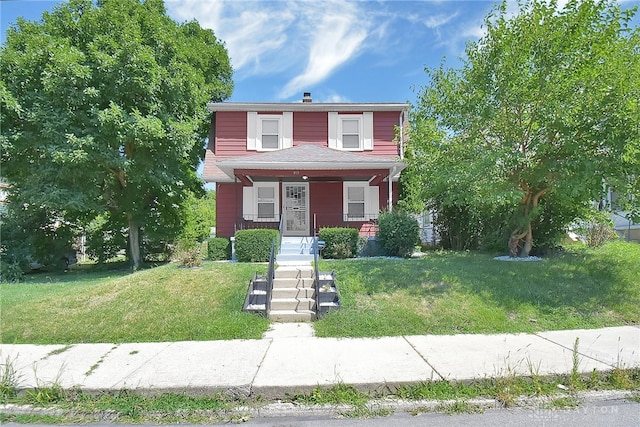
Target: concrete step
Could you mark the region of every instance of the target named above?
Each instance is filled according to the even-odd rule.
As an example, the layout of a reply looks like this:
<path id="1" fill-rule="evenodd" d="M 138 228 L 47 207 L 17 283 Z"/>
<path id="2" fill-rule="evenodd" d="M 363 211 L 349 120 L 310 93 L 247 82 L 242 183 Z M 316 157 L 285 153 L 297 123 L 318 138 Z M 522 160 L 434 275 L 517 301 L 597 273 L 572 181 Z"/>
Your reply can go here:
<path id="1" fill-rule="evenodd" d="M 311 321 L 315 319 L 315 312 L 311 311 L 297 312 L 293 310 L 271 310 L 269 314 L 269 318 L 273 321 L 286 322 L 306 322 Z"/>
<path id="2" fill-rule="evenodd" d="M 313 255 L 305 254 L 278 254 L 276 257 L 276 263 L 287 262 L 293 262 L 291 261 L 300 262 L 312 262 L 314 259 Z"/>
<path id="3" fill-rule="evenodd" d="M 273 288 L 313 288 L 314 279 L 310 278 L 298 278 L 300 279 L 292 278 L 278 278 L 280 277 L 274 279 Z"/>
<path id="4" fill-rule="evenodd" d="M 271 303 L 271 310 L 293 310 L 297 312 L 312 311 L 315 307 L 315 299 L 309 298 L 277 298 L 279 299 L 272 298 Z"/>
<path id="5" fill-rule="evenodd" d="M 275 271 L 275 277 L 280 279 L 281 278 L 312 278 L 314 274 L 314 269 L 310 266 L 304 266 L 279 266 Z"/>
<path id="6" fill-rule="evenodd" d="M 305 288 L 274 288 L 272 292 L 272 299 L 295 298 L 310 298 L 315 299 L 315 290 L 309 287 Z"/>
<path id="7" fill-rule="evenodd" d="M 293 244 L 308 244 L 308 245 L 313 243 L 313 237 L 294 237 L 290 236 L 288 237 L 286 236 L 281 238 L 281 247 L 282 245 Z"/>

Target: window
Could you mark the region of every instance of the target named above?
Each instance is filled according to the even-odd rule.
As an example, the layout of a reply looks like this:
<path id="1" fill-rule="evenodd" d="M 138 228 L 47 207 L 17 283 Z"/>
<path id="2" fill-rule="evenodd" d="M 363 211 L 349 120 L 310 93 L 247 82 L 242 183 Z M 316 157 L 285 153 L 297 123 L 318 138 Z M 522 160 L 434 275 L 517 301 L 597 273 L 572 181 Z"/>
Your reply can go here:
<path id="1" fill-rule="evenodd" d="M 360 127 L 360 119 L 341 119 L 342 129 L 342 147 L 346 149 L 357 149 L 361 148 Z"/>
<path id="2" fill-rule="evenodd" d="M 276 214 L 275 207 L 275 188 L 270 186 L 269 187 L 263 186 L 259 186 L 257 189 L 257 216 L 259 220 L 266 219 L 274 219 Z"/>
<path id="3" fill-rule="evenodd" d="M 347 187 L 347 216 L 349 220 L 356 219 L 363 219 L 365 216 L 365 187 L 352 187 Z"/>
<path id="4" fill-rule="evenodd" d="M 277 118 L 271 118 L 269 119 L 260 119 L 261 129 L 260 137 L 261 147 L 263 150 L 272 149 L 278 149 L 280 145 L 280 120 Z"/>
<path id="5" fill-rule="evenodd" d="M 257 182 L 251 187 L 243 187 L 243 218 L 250 221 L 263 222 L 279 221 L 280 208 L 279 203 L 279 184 L 275 182 Z"/>
<path id="6" fill-rule="evenodd" d="M 379 187 L 375 186 L 369 186 L 369 182 L 343 182 L 343 216 L 345 221 L 367 221 L 374 218 L 377 218 L 379 210 Z"/>
<path id="7" fill-rule="evenodd" d="M 293 112 L 284 112 L 280 114 L 259 114 L 255 112 L 247 112 L 247 150 L 262 151 L 269 151 L 292 147 L 293 125 Z"/>
<path id="8" fill-rule="evenodd" d="M 336 112 L 328 112 L 328 120 L 329 148 L 333 148 L 350 151 L 356 151 L 373 150 L 373 112 L 366 112 L 359 114 L 340 114 Z"/>

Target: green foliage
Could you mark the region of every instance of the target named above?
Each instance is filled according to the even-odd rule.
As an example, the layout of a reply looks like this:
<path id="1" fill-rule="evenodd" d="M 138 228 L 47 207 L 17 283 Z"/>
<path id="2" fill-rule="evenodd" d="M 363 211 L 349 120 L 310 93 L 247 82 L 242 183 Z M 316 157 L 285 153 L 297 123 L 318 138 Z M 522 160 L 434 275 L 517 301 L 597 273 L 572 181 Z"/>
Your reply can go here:
<path id="1" fill-rule="evenodd" d="M 599 247 L 609 241 L 617 239 L 618 236 L 613 228 L 613 224 L 609 213 L 605 211 L 592 211 L 590 215 L 583 220 L 576 231 L 580 235 L 584 237 L 584 240 L 588 247 L 593 248 Z"/>
<path id="2" fill-rule="evenodd" d="M 202 146 L 211 120 L 205 103 L 226 99 L 232 92 L 232 71 L 224 44 L 195 21 L 178 24 L 168 17 L 162 1 L 114 0 L 72 0 L 57 6 L 35 23 L 20 19 L 7 32 L 7 38 L 0 54 L 0 110 L 3 178 L 11 185 L 11 191 L 20 202 L 59 213 L 65 222 L 86 226 L 97 216 L 106 216 L 110 243 L 115 244 L 121 232 L 129 238 L 128 252 L 135 269 L 140 263 L 143 243 L 172 241 L 182 229 L 185 202 L 189 194 L 202 192 L 202 183 L 195 172 L 204 153 Z"/>
<path id="3" fill-rule="evenodd" d="M 384 249 L 387 255 L 407 258 L 411 256 L 416 246 L 420 241 L 420 232 L 419 225 L 416 219 L 408 213 L 401 211 L 396 211 L 392 212 L 385 212 L 381 213 L 378 219 L 379 228 L 376 235 L 376 239 Z"/>
<path id="4" fill-rule="evenodd" d="M 625 194 L 637 194 L 640 168 L 637 142 L 640 138 L 640 81 L 635 70 L 640 69 L 640 30 L 629 26 L 636 10 L 623 11 L 617 2 L 592 0 L 568 3 L 560 12 L 555 3 L 522 0 L 515 15 L 503 1 L 485 20 L 486 35 L 476 43 L 469 43 L 461 69 L 438 68 L 428 71 L 430 84 L 422 90 L 410 116 L 411 125 L 407 154 L 410 165 L 404 178 L 403 205 L 413 210 L 437 197 L 439 221 L 446 222 L 445 214 L 461 210 L 468 220 L 470 231 L 466 234 L 462 221 L 447 227 L 459 241 L 450 247 L 489 245 L 496 236 L 503 240 L 503 246 L 524 256 L 537 247 L 552 246 L 558 235 L 584 211 L 588 202 L 599 199 L 606 181 Z M 491 214 L 497 211 L 499 215 L 493 220 Z M 465 244 L 468 236 L 473 244 Z"/>
<path id="5" fill-rule="evenodd" d="M 172 258 L 177 262 L 179 266 L 192 268 L 193 267 L 198 267 L 202 265 L 204 260 L 203 249 L 203 245 L 200 243 L 184 239 L 180 239 L 177 244 Z"/>
<path id="6" fill-rule="evenodd" d="M 19 282 L 23 277 L 23 270 L 20 266 L 18 262 L 10 260 L 4 254 L 0 256 L 0 282 L 6 282 L 10 283 Z"/>
<path id="7" fill-rule="evenodd" d="M 207 247 L 208 255 L 207 259 L 212 260 L 227 260 L 231 258 L 231 243 L 228 238 L 216 237 L 217 238 L 212 238 L 207 241 Z"/>
<path id="8" fill-rule="evenodd" d="M 12 281 L 19 278 L 21 271 L 27 271 L 34 266 L 51 270 L 64 270 L 67 266 L 65 257 L 74 256 L 73 239 L 79 232 L 73 225 L 65 221 L 63 212 L 27 204 L 18 203 L 15 197 L 11 195 L 5 211 L 2 216 L 2 234 L 0 254 L 3 280 Z"/>
<path id="9" fill-rule="evenodd" d="M 40 386 L 32 390 L 27 390 L 25 394 L 25 401 L 30 404 L 41 406 L 45 406 L 65 401 L 67 397 L 67 392 L 58 384 L 54 384 L 49 386 Z"/>
<path id="10" fill-rule="evenodd" d="M 185 206 L 184 226 L 180 238 L 197 241 L 203 241 L 210 237 L 211 231 L 211 227 L 215 227 L 216 207 L 216 195 L 215 191 L 208 191 L 204 197 L 200 198 L 190 195 L 187 199 Z"/>
<path id="11" fill-rule="evenodd" d="M 0 366 L 0 403 L 6 403 L 17 396 L 18 384 L 18 377 L 14 365 L 15 359 L 12 361 L 8 356 Z"/>
<path id="12" fill-rule="evenodd" d="M 322 257 L 327 258 L 342 259 L 355 257 L 358 251 L 359 235 L 358 230 L 354 228 L 338 227 L 328 227 L 320 229 L 319 236 L 319 240 L 325 241 L 325 247 L 322 252 Z"/>
<path id="13" fill-rule="evenodd" d="M 125 229 L 125 224 L 115 216 L 108 212 L 98 215 L 88 224 L 85 230 L 86 234 L 86 251 L 89 256 L 101 263 L 105 262 L 116 257 L 121 250 L 127 246 L 127 239 Z"/>
<path id="14" fill-rule="evenodd" d="M 267 262 L 269 259 L 272 243 L 275 239 L 276 245 L 275 250 L 277 253 L 277 244 L 279 236 L 278 230 L 270 229 L 251 229 L 249 230 L 240 230 L 235 233 L 235 244 L 236 258 L 241 262 Z"/>

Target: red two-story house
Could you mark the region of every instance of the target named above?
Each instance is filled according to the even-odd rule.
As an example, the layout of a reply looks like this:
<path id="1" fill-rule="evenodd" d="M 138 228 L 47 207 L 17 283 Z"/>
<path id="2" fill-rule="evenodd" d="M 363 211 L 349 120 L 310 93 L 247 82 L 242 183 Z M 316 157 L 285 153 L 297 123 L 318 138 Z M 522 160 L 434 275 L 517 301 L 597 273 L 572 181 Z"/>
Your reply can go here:
<path id="1" fill-rule="evenodd" d="M 380 211 L 388 209 L 397 199 L 397 179 L 406 164 L 401 161 L 402 145 L 402 130 L 408 105 L 400 103 L 313 103 L 308 92 L 301 103 L 209 103 L 208 108 L 213 114 L 204 168 L 204 181 L 216 184 L 217 200 L 217 236 L 232 237 L 237 229 L 264 227 L 276 228 L 282 222 L 283 236 L 310 236 L 324 226 L 344 226 L 364 229 L 376 219 Z"/>

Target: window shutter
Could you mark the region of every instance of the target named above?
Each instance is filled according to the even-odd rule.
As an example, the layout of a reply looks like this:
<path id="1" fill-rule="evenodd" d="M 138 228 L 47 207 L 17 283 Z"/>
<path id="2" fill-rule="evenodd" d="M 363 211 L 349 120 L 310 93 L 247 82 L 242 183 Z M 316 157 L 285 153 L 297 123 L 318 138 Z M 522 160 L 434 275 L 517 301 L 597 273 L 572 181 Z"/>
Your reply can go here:
<path id="1" fill-rule="evenodd" d="M 254 187 L 243 187 L 243 208 L 242 206 L 243 214 L 243 218 L 246 220 L 253 220 L 255 212 L 254 211 Z"/>
<path id="2" fill-rule="evenodd" d="M 293 112 L 283 112 L 282 133 L 282 148 L 291 148 L 293 145 Z"/>
<path id="3" fill-rule="evenodd" d="M 379 197 L 379 186 L 370 186 L 369 189 L 369 197 L 367 201 L 366 211 L 367 219 L 377 218 L 377 216 L 380 210 Z"/>
<path id="4" fill-rule="evenodd" d="M 257 112 L 247 112 L 247 150 L 256 150 L 257 148 L 256 144 L 257 130 L 257 124 L 258 126 L 257 117 Z"/>
<path id="5" fill-rule="evenodd" d="M 328 112 L 328 148 L 338 149 L 338 112 Z"/>
<path id="6" fill-rule="evenodd" d="M 373 112 L 363 112 L 363 150 L 373 150 Z"/>

